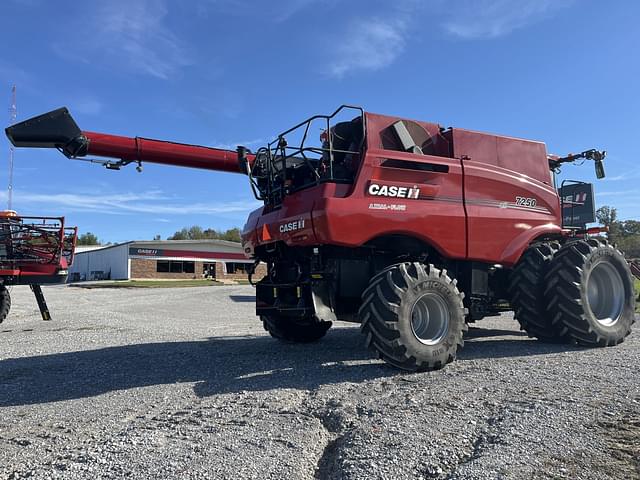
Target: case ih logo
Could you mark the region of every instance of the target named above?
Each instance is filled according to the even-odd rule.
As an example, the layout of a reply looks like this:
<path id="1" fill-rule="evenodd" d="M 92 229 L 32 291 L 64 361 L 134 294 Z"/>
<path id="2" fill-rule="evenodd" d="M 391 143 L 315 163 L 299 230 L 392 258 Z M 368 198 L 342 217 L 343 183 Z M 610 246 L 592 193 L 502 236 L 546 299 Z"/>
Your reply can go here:
<path id="1" fill-rule="evenodd" d="M 279 227 L 279 231 L 282 233 L 299 230 L 304 228 L 305 224 L 305 219 L 301 219 L 296 221 L 282 224 Z"/>
<path id="2" fill-rule="evenodd" d="M 368 195 L 377 196 L 399 198 L 415 199 L 419 198 L 420 190 L 417 186 L 411 187 L 407 187 L 392 185 L 380 185 L 375 183 L 371 183 L 368 188 Z"/>
<path id="3" fill-rule="evenodd" d="M 158 256 L 159 252 L 159 250 L 155 249 L 133 248 L 131 249 L 130 250 L 130 254 L 134 255 L 145 256 Z"/>
<path id="4" fill-rule="evenodd" d="M 564 205 L 563 206 L 565 209 L 570 208 L 575 205 L 584 205 L 587 200 L 588 196 L 588 192 L 580 192 L 565 196 L 563 198 Z"/>

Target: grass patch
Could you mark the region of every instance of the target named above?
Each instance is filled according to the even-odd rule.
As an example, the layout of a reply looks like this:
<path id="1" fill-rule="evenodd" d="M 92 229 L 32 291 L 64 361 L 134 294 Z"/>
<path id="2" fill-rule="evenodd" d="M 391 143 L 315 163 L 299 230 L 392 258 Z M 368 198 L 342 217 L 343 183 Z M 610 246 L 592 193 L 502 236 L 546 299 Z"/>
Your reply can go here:
<path id="1" fill-rule="evenodd" d="M 187 287 L 192 287 L 215 286 L 223 285 L 223 283 L 208 279 L 196 279 L 194 280 L 130 280 L 83 284 L 82 283 L 74 284 L 72 286 L 89 289 L 100 288 L 164 288 Z"/>

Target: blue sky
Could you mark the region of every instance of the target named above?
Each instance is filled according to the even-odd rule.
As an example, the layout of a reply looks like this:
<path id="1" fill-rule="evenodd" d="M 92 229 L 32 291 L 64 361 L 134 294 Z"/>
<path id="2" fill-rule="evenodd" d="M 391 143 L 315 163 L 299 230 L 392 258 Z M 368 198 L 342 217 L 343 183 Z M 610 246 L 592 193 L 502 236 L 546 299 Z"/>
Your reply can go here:
<path id="1" fill-rule="evenodd" d="M 640 28 L 640 2 L 583 0 L 388 0 L 194 0 L 186 3 L 170 0 L 117 0 L 86 2 L 31 0 L 4 0 L 1 12 L 0 95 L 8 107 L 11 84 L 17 84 L 19 120 L 63 105 L 69 107 L 82 129 L 234 148 L 239 143 L 254 148 L 278 132 L 315 113 L 326 113 L 343 103 L 358 104 L 371 111 L 545 141 L 550 152 L 562 154 L 594 147 L 607 149 L 607 180 L 596 182 L 597 203 L 614 205 L 623 219 L 640 218 L 640 168 L 636 146 L 640 135 Z M 109 242 L 165 236 L 184 226 L 195 224 L 222 229 L 243 225 L 247 212 L 256 206 L 244 176 L 147 164 L 142 175 L 130 167 L 116 173 L 91 164 L 70 161 L 53 151 L 16 150 L 13 206 L 23 214 L 65 215 L 69 221 Z M 564 167 L 562 177 L 595 182 L 592 164 Z M 6 203 L 7 168 L 0 168 L 0 202 Z M 2 135 L 0 151 L 7 152 L 9 144 Z"/>

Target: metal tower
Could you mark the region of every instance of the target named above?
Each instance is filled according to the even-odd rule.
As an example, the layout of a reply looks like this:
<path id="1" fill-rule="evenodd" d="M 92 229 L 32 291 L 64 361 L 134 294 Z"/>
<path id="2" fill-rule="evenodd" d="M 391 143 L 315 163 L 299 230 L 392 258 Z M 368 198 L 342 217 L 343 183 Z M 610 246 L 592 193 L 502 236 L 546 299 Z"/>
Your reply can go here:
<path id="1" fill-rule="evenodd" d="M 12 200 L 13 180 L 14 158 L 14 147 L 10 143 L 9 151 L 8 186 L 8 210 L 12 210 Z M 11 100 L 9 109 L 10 123 L 11 124 L 15 123 L 17 116 L 16 93 L 16 87 L 17 86 L 13 85 L 11 91 Z"/>

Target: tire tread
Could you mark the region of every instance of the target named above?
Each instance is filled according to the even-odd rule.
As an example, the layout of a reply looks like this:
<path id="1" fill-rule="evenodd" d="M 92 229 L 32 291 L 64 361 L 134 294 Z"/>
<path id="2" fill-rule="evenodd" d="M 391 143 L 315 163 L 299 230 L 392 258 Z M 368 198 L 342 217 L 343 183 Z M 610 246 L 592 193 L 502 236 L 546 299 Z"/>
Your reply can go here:
<path id="1" fill-rule="evenodd" d="M 633 317 L 620 336 L 614 337 L 604 334 L 591 326 L 588 316 L 591 315 L 581 300 L 581 280 L 585 263 L 591 254 L 601 248 L 611 249 L 624 261 L 624 255 L 605 239 L 590 237 L 592 238 L 574 241 L 563 246 L 555 257 L 551 268 L 546 276 L 547 282 L 545 294 L 549 300 L 549 304 L 556 312 L 553 318 L 554 325 L 567 331 L 570 336 L 580 345 L 591 347 L 603 347 L 620 344 L 631 332 L 631 324 L 635 323 Z M 629 272 L 627 281 L 633 285 Z"/>
<path id="2" fill-rule="evenodd" d="M 358 313 L 361 320 L 361 331 L 365 336 L 365 344 L 387 363 L 397 368 L 409 371 L 425 371 L 436 370 L 441 368 L 455 359 L 455 353 L 449 353 L 445 361 L 436 359 L 431 361 L 417 358 L 409 353 L 407 347 L 403 345 L 398 325 L 401 299 L 411 284 L 431 278 L 437 278 L 444 281 L 454 289 L 458 299 L 458 306 L 462 312 L 466 313 L 463 303 L 464 294 L 457 289 L 457 282 L 449 277 L 446 270 L 441 270 L 430 264 L 426 265 L 415 262 L 407 262 L 387 267 L 374 276 L 362 295 L 363 301 Z M 464 345 L 463 332 L 467 330 L 467 324 L 463 322 L 464 326 L 455 345 L 456 350 Z"/>

